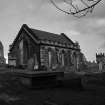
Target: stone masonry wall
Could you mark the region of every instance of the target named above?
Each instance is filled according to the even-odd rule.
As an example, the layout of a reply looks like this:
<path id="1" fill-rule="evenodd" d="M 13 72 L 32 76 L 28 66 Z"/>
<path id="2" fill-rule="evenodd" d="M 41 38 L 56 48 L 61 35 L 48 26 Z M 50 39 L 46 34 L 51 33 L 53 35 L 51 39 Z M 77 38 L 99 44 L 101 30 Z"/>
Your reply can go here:
<path id="1" fill-rule="evenodd" d="M 70 67 L 74 65 L 72 64 L 76 62 L 73 62 L 74 57 L 73 59 L 74 55 L 73 57 L 72 54 L 74 51 L 71 49 L 62 48 L 58 48 L 53 46 L 44 46 L 44 45 L 40 47 L 40 56 L 41 66 L 43 66 L 43 65 L 47 67 L 48 68 L 50 68 L 49 65 L 49 51 L 51 51 L 51 70 L 52 69 L 59 67 L 57 66 L 62 67 Z"/>

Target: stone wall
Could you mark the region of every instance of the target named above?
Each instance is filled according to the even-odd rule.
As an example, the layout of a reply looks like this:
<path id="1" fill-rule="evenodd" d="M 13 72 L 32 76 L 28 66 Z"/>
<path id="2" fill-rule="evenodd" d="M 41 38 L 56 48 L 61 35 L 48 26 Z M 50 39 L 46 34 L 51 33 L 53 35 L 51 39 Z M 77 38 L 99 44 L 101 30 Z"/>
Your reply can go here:
<path id="1" fill-rule="evenodd" d="M 62 67 L 67 68 L 67 66 L 70 70 L 70 67 L 75 66 L 77 66 L 77 59 L 78 57 L 74 55 L 74 53 L 75 51 L 71 49 L 62 48 L 53 46 L 46 46 L 42 45 L 41 47 L 40 45 L 40 54 L 41 66 L 46 66 L 47 68 L 56 69 L 58 67 Z M 51 52 L 51 61 L 48 60 L 50 60 L 49 57 L 49 52 Z M 48 63 L 51 62 L 51 65 Z M 77 53 L 76 51 L 75 55 Z"/>
<path id="2" fill-rule="evenodd" d="M 25 31 L 23 31 L 19 34 L 22 34 L 20 36 L 16 41 L 14 47 L 12 44 L 12 49 L 10 51 L 8 55 L 9 57 L 9 61 L 7 62 L 10 62 L 14 60 L 16 61 L 16 65 L 17 67 L 20 66 L 26 66 L 27 65 L 29 60 L 33 58 L 34 59 L 34 55 L 36 55 L 36 58 L 35 59 L 37 59 L 39 65 L 40 58 L 39 53 L 40 53 L 39 50 L 39 46 L 36 44 L 35 43 L 32 39 L 32 38 L 29 37 Z"/>
<path id="3" fill-rule="evenodd" d="M 41 46 L 40 49 L 40 55 L 41 65 L 46 65 L 48 68 L 48 51 L 47 47 Z"/>

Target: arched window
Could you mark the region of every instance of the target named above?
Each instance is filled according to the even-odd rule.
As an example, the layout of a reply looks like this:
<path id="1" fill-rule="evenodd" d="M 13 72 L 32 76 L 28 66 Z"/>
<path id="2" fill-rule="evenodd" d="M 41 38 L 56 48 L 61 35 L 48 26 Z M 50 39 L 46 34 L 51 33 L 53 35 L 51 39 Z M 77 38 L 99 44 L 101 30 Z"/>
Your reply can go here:
<path id="1" fill-rule="evenodd" d="M 37 56 L 38 55 L 34 54 L 34 69 L 38 69 L 38 65 L 39 67 L 38 63 Z"/>
<path id="2" fill-rule="evenodd" d="M 68 57 L 67 56 L 68 60 L 68 65 L 71 66 L 72 65 L 72 61 L 70 60 L 72 60 L 71 56 L 71 52 L 70 49 L 67 53 Z"/>
<path id="3" fill-rule="evenodd" d="M 76 53 L 77 52 L 74 52 L 73 55 L 73 61 L 75 70 L 78 69 L 79 64 L 78 66 L 78 59 L 77 61 L 78 57 Z"/>
<path id="4" fill-rule="evenodd" d="M 52 64 L 51 60 L 52 60 L 51 48 L 48 48 L 48 63 L 50 69 L 51 67 L 51 62 Z"/>
<path id="5" fill-rule="evenodd" d="M 67 66 L 68 66 L 68 55 L 67 51 L 65 51 L 64 56 L 64 65 Z"/>
<path id="6" fill-rule="evenodd" d="M 56 63 L 59 64 L 59 49 L 57 48 L 55 48 L 55 53 L 56 59 Z"/>
<path id="7" fill-rule="evenodd" d="M 24 64 L 23 63 L 23 40 L 21 40 L 19 44 L 19 49 L 20 53 L 19 57 L 20 55 L 20 65 Z"/>
<path id="8" fill-rule="evenodd" d="M 58 58 L 57 53 L 55 49 L 52 49 L 51 53 L 52 51 L 51 55 L 52 55 L 51 61 L 52 63 L 52 68 L 56 68 L 58 63 Z"/>
<path id="9" fill-rule="evenodd" d="M 24 41 L 24 63 L 27 64 L 29 57 L 29 45 L 27 41 Z"/>
<path id="10" fill-rule="evenodd" d="M 62 51 L 59 51 L 58 54 L 58 62 L 61 67 L 62 64 Z"/>
<path id="11" fill-rule="evenodd" d="M 65 65 L 64 54 L 65 53 L 63 49 L 62 52 L 62 66 L 64 66 Z"/>

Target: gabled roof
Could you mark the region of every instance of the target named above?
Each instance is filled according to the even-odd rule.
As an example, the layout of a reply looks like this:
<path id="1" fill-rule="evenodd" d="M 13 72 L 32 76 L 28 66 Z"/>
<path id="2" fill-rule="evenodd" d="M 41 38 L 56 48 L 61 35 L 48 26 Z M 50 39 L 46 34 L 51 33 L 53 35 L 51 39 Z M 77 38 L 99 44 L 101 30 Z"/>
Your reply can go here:
<path id="1" fill-rule="evenodd" d="M 56 34 L 44 31 L 34 29 L 30 28 L 34 34 L 33 35 L 37 36 L 38 39 L 44 41 L 48 41 L 57 42 L 61 44 L 70 44 L 68 45 L 74 44 L 73 41 L 72 41 L 64 34 L 63 33 L 59 35 L 60 34 Z"/>
<path id="2" fill-rule="evenodd" d="M 46 42 L 49 41 L 50 43 L 50 41 L 55 43 L 56 42 L 60 44 L 71 45 L 75 45 L 73 41 L 67 37 L 64 33 L 58 34 L 56 34 L 44 31 L 35 29 L 29 27 L 25 24 L 23 24 L 18 34 L 13 42 L 13 43 L 10 49 L 11 50 L 20 36 L 23 29 L 24 30 L 25 30 L 31 38 L 35 41 L 36 41 L 37 45 L 38 44 L 42 41 L 43 41 L 47 44 Z"/>

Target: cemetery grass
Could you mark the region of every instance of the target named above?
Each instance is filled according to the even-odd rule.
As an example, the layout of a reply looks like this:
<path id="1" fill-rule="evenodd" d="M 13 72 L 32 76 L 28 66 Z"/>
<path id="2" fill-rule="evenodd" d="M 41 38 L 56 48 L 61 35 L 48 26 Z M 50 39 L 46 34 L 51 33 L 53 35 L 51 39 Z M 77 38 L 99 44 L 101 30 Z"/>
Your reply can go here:
<path id="1" fill-rule="evenodd" d="M 17 82 L 17 80 L 10 82 L 11 76 L 9 74 L 5 73 L 4 74 L 0 73 L 0 105 L 104 105 L 105 103 L 105 90 L 103 85 L 99 86 L 99 88 L 97 88 L 97 86 L 92 89 L 81 88 L 81 86 L 80 85 L 74 86 L 70 85 L 71 79 L 69 82 L 69 80 L 64 83 L 64 86 L 55 87 L 51 88 L 41 88 L 37 89 L 33 88 L 29 88 L 24 86 L 20 83 Z"/>

